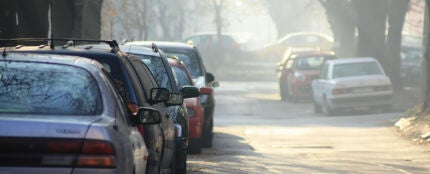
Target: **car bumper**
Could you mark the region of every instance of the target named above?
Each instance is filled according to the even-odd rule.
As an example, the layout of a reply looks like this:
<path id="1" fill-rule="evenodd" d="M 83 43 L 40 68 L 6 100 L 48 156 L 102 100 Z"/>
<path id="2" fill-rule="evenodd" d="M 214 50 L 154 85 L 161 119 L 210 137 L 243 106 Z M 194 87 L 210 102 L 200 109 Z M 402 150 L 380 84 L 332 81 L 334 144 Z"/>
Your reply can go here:
<path id="1" fill-rule="evenodd" d="M 369 107 L 387 105 L 391 105 L 392 103 L 392 94 L 381 94 L 379 95 L 372 95 L 362 96 L 346 97 L 332 98 L 329 103 L 331 107 L 331 108 L 335 109 L 350 108 Z"/>
<path id="2" fill-rule="evenodd" d="M 292 85 L 292 93 L 291 95 L 296 98 L 311 99 L 313 95 L 312 92 L 311 84 L 309 83 L 303 83 L 301 84 L 296 84 Z"/>

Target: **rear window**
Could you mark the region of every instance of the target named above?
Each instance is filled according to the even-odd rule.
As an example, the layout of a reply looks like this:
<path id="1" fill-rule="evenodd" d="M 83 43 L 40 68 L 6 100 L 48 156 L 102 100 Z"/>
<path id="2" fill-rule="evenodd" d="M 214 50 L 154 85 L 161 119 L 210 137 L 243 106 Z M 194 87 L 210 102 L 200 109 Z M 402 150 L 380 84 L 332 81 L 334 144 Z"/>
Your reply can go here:
<path id="1" fill-rule="evenodd" d="M 357 76 L 376 75 L 383 75 L 383 73 L 380 67 L 377 62 L 362 62 L 358 63 L 350 63 L 338 64 L 334 65 L 333 70 L 333 78 L 337 78 L 348 77 Z"/>
<path id="2" fill-rule="evenodd" d="M 68 115 L 95 115 L 101 112 L 102 105 L 100 92 L 95 80 L 91 74 L 80 68 L 66 65 L 39 63 L 8 61 L 0 61 L 0 113 L 18 113 Z"/>
<path id="3" fill-rule="evenodd" d="M 320 70 L 320 68 L 322 64 L 325 60 L 334 59 L 334 57 L 330 56 L 309 56 L 311 57 L 306 57 L 298 58 L 296 61 L 296 68 L 299 70 Z"/>

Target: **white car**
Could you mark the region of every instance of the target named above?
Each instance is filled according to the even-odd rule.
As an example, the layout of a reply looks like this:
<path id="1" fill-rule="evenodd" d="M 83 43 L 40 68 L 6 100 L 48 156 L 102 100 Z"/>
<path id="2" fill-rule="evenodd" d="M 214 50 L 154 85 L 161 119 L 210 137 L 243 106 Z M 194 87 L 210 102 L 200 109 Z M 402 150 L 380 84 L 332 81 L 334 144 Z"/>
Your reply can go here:
<path id="1" fill-rule="evenodd" d="M 392 105 L 392 93 L 393 95 L 392 85 L 390 80 L 377 60 L 373 58 L 342 58 L 344 59 L 327 60 L 322 66 L 320 77 L 312 82 L 313 95 L 315 112 L 319 113 L 324 112 L 330 115 L 339 110 L 344 109 L 365 109 L 378 108 L 383 109 L 384 112 L 390 112 Z"/>

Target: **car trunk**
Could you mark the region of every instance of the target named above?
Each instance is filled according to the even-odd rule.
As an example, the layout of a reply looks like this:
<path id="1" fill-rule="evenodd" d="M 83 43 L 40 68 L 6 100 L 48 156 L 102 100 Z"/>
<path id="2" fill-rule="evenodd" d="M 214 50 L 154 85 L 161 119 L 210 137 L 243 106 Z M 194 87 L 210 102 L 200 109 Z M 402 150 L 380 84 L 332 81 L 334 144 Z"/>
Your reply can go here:
<path id="1" fill-rule="evenodd" d="M 71 169 L 75 166 L 76 159 L 81 150 L 87 130 L 91 124 L 99 120 L 101 117 L 91 116 L 59 116 L 10 115 L 6 116 L 0 116 L 0 167 L 20 167 L 16 169 L 26 171 L 25 167 L 37 167 L 41 170 L 52 170 L 50 168 L 55 168 L 58 173 L 70 173 Z M 62 171 L 58 171 L 61 167 Z"/>

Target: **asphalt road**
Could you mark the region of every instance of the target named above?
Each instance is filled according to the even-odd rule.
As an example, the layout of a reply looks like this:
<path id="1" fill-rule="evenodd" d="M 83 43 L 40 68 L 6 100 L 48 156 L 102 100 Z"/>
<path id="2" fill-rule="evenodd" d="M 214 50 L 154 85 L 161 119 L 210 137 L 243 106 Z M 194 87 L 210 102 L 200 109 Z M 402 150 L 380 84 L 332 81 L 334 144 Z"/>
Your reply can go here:
<path id="1" fill-rule="evenodd" d="M 222 81 L 220 87 L 216 89 L 215 133 L 213 147 L 204 149 L 202 155 L 188 155 L 188 173 L 210 173 L 214 174 L 235 173 L 390 173 L 430 173 L 430 147 L 415 144 L 410 141 L 399 136 L 392 126 L 394 120 L 400 117 L 400 113 L 384 113 L 374 112 L 346 113 L 335 116 L 328 116 L 314 113 L 311 103 L 305 101 L 298 103 L 279 102 L 277 83 L 269 81 L 259 82 L 228 82 Z"/>

